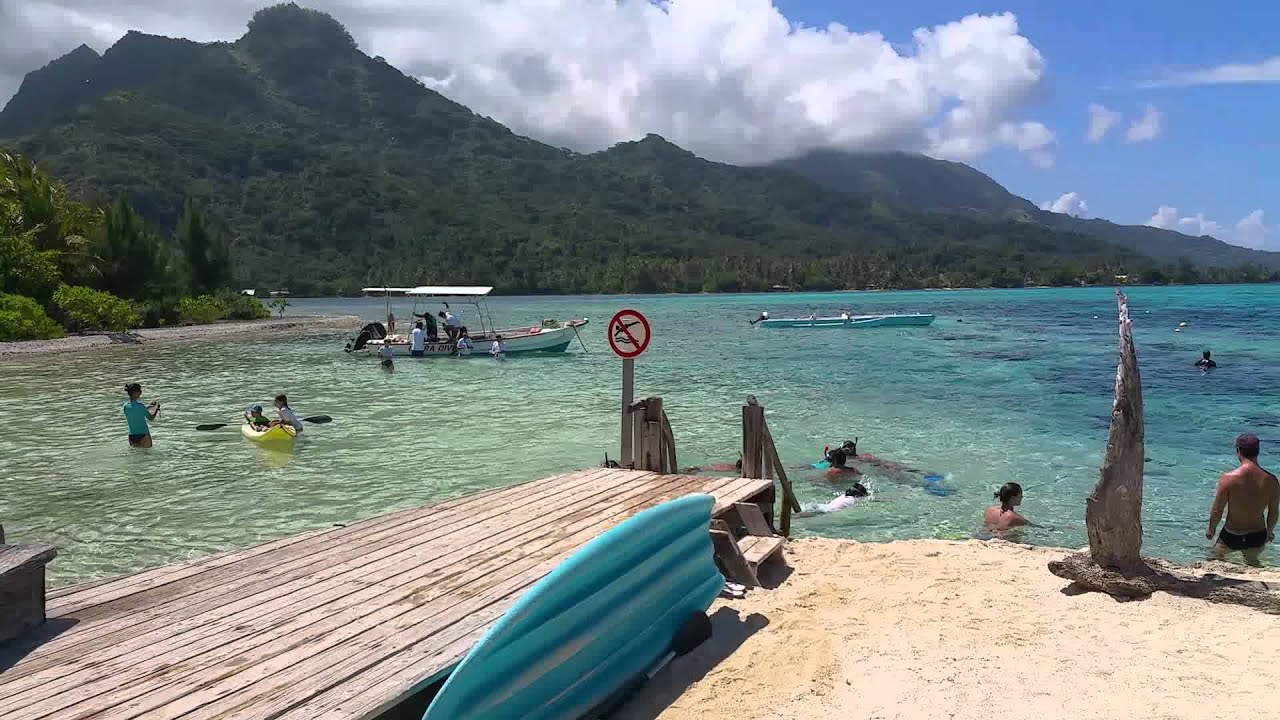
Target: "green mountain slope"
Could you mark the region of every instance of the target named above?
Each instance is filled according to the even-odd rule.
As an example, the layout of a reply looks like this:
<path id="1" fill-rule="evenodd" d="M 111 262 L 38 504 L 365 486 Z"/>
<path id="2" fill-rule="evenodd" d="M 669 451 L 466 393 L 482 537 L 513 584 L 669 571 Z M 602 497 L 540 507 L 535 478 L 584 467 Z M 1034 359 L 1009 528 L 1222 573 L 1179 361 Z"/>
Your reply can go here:
<path id="1" fill-rule="evenodd" d="M 1280 269 L 1280 253 L 1260 251 L 1228 244 L 1210 237 L 1194 237 L 1173 231 L 1150 227 L 1121 225 L 1100 219 L 1085 219 L 1044 211 L 1028 201 L 1011 193 L 990 177 L 969 166 L 909 153 L 850 153 L 838 151 L 815 151 L 799 157 L 778 162 L 773 166 L 793 171 L 833 189 L 871 196 L 907 209 L 929 212 L 962 213 L 994 218 L 1029 220 L 1057 229 L 1093 236 L 1160 260 L 1173 261 L 1186 257 L 1201 267 L 1232 267 L 1245 263 L 1255 263 L 1271 269 Z"/>
<path id="2" fill-rule="evenodd" d="M 99 57 L 83 48 L 31 75 L 0 116 L 0 138 L 36 160 L 82 198 L 99 204 L 123 193 L 146 219 L 167 229 L 174 225 L 188 196 L 203 208 L 208 224 L 232 237 L 239 282 L 317 292 L 349 291 L 370 284 L 491 283 L 508 292 L 751 290 L 777 284 L 808 288 L 1020 285 L 1024 282 L 1058 284 L 1155 270 L 1149 258 L 1093 237 L 1060 232 L 1032 223 L 924 214 L 838 191 L 780 168 L 742 168 L 705 161 L 655 136 L 585 156 L 526 139 L 425 87 L 379 59 L 363 55 L 342 25 L 323 13 L 284 4 L 255 14 L 246 35 L 234 43 L 203 44 L 131 32 Z"/>

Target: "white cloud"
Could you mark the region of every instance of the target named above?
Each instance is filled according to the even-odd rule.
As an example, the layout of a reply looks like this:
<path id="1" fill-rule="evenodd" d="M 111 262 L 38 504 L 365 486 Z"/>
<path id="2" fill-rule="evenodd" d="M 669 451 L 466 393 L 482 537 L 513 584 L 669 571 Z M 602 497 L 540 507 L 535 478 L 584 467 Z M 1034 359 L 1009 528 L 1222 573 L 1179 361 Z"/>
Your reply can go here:
<path id="1" fill-rule="evenodd" d="M 1093 143 L 1101 140 L 1121 119 L 1121 114 L 1096 103 L 1091 103 L 1088 108 L 1089 114 L 1089 125 L 1086 136 L 1087 142 Z"/>
<path id="2" fill-rule="evenodd" d="M 1156 80 L 1140 84 L 1145 88 L 1168 87 L 1184 87 L 1200 85 L 1243 84 L 1273 84 L 1280 83 L 1280 55 L 1254 63 L 1233 63 L 1204 68 L 1185 70 L 1169 70 Z"/>
<path id="3" fill-rule="evenodd" d="M 1088 209 L 1087 202 L 1075 191 L 1062 194 L 1055 200 L 1045 201 L 1039 205 L 1042 210 L 1079 217 L 1086 216 Z"/>
<path id="4" fill-rule="evenodd" d="M 1168 206 L 1161 206 L 1145 225 L 1154 227 L 1173 230 L 1194 236 L 1208 235 L 1231 244 L 1263 250 L 1280 251 L 1280 226 L 1266 224 L 1263 209 L 1254 210 L 1236 223 L 1225 225 L 1205 217 L 1202 212 L 1187 216 L 1180 216 L 1176 208 Z"/>
<path id="5" fill-rule="evenodd" d="M 1145 108 L 1143 115 L 1131 123 L 1126 132 L 1125 138 L 1127 143 L 1136 143 L 1154 140 L 1161 134 L 1163 127 L 1163 115 L 1154 105 L 1148 104 Z"/>
<path id="6" fill-rule="evenodd" d="M 794 25 L 770 0 L 473 0 L 316 0 L 306 3 L 331 13 L 346 24 L 368 54 L 379 55 L 454 99 L 521 132 L 554 143 L 589 151 L 654 132 L 706 157 L 735 162 L 762 162 L 819 147 L 920 150 L 945 159 L 973 160 L 999 146 L 1024 153 L 1038 166 L 1051 166 L 1054 136 L 1044 125 L 1019 117 L 1040 87 L 1046 66 L 1039 50 L 1020 33 L 1014 14 L 972 15 L 939 26 L 917 29 L 906 44 L 894 44 L 877 32 L 830 24 L 820 28 Z M 97 0 L 24 0 L 0 3 L 0 98 L 12 91 L 20 74 L 84 41 L 101 50 L 128 29 L 203 40 L 234 38 L 260 0 L 191 0 L 178 6 L 167 0 L 102 3 Z"/>

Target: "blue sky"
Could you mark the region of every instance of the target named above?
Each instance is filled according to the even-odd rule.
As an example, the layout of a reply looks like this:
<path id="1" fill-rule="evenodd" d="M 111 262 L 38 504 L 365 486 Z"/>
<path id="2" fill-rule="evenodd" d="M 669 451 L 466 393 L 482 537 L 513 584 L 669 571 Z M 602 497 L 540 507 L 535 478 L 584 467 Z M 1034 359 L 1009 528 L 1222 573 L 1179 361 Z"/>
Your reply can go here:
<path id="1" fill-rule="evenodd" d="M 1041 51 L 1047 63 L 1043 97 L 1026 108 L 1027 118 L 1044 122 L 1058 137 L 1054 168 L 1036 168 L 1015 152 L 998 150 L 973 163 L 1016 193 L 1038 203 L 1074 191 L 1088 202 L 1088 214 L 1134 225 L 1146 222 L 1160 206 L 1173 206 L 1181 216 L 1200 214 L 1221 224 L 1233 224 L 1256 209 L 1267 211 L 1269 225 L 1280 219 L 1280 94 L 1275 84 L 1243 84 L 1150 88 L 1139 87 L 1169 68 L 1185 69 L 1258 62 L 1279 54 L 1280 3 L 1174 3 L 1145 0 L 1060 3 L 1007 0 L 998 3 L 952 0 L 896 0 L 880 3 L 852 3 L 833 0 L 778 0 L 777 4 L 791 20 L 819 26 L 834 20 L 856 30 L 879 30 L 894 43 L 908 43 L 913 29 L 952 21 L 970 13 L 1014 12 L 1021 32 Z M 1147 143 L 1124 143 L 1124 131 L 1129 121 L 1141 115 L 1148 103 L 1163 113 L 1162 134 Z M 1124 114 L 1122 123 L 1096 144 L 1085 142 L 1091 102 Z"/>

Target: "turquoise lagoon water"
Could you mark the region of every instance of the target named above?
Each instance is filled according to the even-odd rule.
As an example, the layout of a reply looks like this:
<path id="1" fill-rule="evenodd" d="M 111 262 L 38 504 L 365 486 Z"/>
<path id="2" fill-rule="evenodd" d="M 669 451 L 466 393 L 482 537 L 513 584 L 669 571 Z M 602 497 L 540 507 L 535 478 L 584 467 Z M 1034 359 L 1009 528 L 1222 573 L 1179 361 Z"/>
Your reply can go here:
<path id="1" fill-rule="evenodd" d="M 345 332 L 270 340 L 114 347 L 102 352 L 31 357 L 0 363 L 0 520 L 11 538 L 55 543 L 63 549 L 51 572 L 56 583 L 113 574 L 282 536 L 479 489 L 591 466 L 616 453 L 620 364 L 605 347 L 604 324 L 614 311 L 629 306 L 648 314 L 654 342 L 637 363 L 637 394 L 664 396 L 683 466 L 735 460 L 742 400 L 756 394 L 804 503 L 822 502 L 840 489 L 804 466 L 818 459 L 823 445 L 858 436 L 860 450 L 945 476 L 946 496 L 927 494 L 916 479 L 869 475 L 876 501 L 840 513 L 797 520 L 797 534 L 869 540 L 972 537 L 995 488 L 1010 479 L 1025 485 L 1025 514 L 1052 527 L 1026 531 L 1028 543 L 1082 546 L 1084 500 L 1094 484 L 1105 441 L 1117 355 L 1114 298 L 1110 289 L 615 297 L 499 298 L 489 303 L 499 324 L 526 325 L 545 317 L 590 316 L 584 342 L 562 356 L 398 362 L 394 375 L 381 372 L 375 360 L 344 355 Z M 1146 552 L 1186 562 L 1204 557 L 1203 527 L 1216 475 L 1232 465 L 1232 438 L 1244 429 L 1280 441 L 1280 321 L 1280 285 L 1130 289 L 1147 410 Z M 219 432 L 195 432 L 195 424 L 231 419 L 247 404 L 284 391 L 300 414 L 331 414 L 333 424 L 309 427 L 292 456 L 268 453 L 242 439 L 235 425 Z M 776 316 L 840 311 L 933 311 L 939 320 L 930 328 L 853 331 L 760 329 L 746 323 L 765 308 Z M 151 451 L 129 451 L 119 407 L 123 382 L 135 380 L 164 405 Z M 383 315 L 382 300 L 294 300 L 290 312 Z M 1203 348 L 1212 348 L 1221 368 L 1205 376 L 1191 367 Z"/>

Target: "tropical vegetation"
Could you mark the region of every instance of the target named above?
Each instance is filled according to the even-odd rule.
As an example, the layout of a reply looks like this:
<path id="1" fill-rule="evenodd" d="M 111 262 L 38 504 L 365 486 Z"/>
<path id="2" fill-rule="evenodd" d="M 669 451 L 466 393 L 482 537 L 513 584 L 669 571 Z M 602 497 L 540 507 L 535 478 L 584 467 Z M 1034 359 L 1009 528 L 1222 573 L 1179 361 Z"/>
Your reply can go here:
<path id="1" fill-rule="evenodd" d="M 1215 264 L 1151 255 L 1078 228 L 1059 228 L 1006 213 L 938 213 L 951 203 L 1000 203 L 1003 189 L 976 171 L 951 173 L 951 189 L 939 202 L 913 206 L 906 193 L 875 194 L 794 168 L 732 166 L 706 161 L 654 135 L 588 155 L 526 139 L 423 86 L 380 59 L 363 54 L 343 25 L 323 13 L 288 4 L 256 12 L 246 35 L 233 43 L 198 43 L 131 32 L 102 55 L 84 46 L 30 75 L 0 117 L 0 137 L 65 180 L 74 194 L 95 206 L 66 204 L 63 255 L 25 257 L 13 291 L 37 299 L 57 318 L 51 291 L 59 282 L 108 292 L 129 303 L 142 323 L 197 321 L 219 313 L 209 300 L 234 281 L 238 286 L 288 288 L 292 294 L 349 294 L 371 285 L 483 284 L 505 293 L 710 292 L 738 290 L 1021 286 L 1116 282 L 1117 275 L 1135 282 L 1263 281 L 1277 277 L 1266 262 Z M 92 316 L 99 325 L 119 317 L 105 308 Z M 922 174 L 912 180 L 913 193 L 931 184 Z M 151 228 L 177 228 L 173 240 Z"/>
<path id="2" fill-rule="evenodd" d="M 153 326 L 182 322 L 211 322 L 226 318 L 269 316 L 260 302 L 230 292 L 229 250 L 224 239 L 208 231 L 196 207 L 188 202 L 173 238 L 166 237 L 147 224 L 123 197 L 101 209 L 71 199 L 63 186 L 52 180 L 29 159 L 11 152 L 0 152 L 0 341 L 57 337 L 65 332 L 122 331 L 139 325 Z M 188 311 L 198 305 L 200 312 Z"/>

